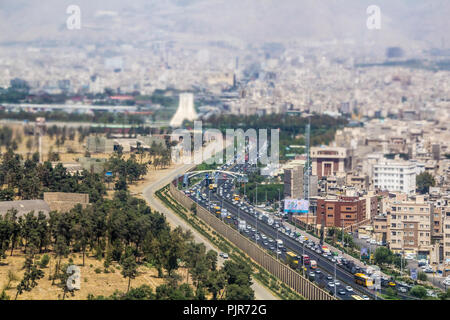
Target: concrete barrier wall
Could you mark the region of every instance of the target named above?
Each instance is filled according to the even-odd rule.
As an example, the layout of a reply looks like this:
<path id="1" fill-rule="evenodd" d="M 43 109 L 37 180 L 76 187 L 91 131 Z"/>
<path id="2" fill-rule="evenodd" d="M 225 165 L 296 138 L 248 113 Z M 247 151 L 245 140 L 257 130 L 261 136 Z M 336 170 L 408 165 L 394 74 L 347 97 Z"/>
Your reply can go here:
<path id="1" fill-rule="evenodd" d="M 223 222 L 218 218 L 207 210 L 200 206 L 197 206 L 197 216 L 213 228 L 221 235 L 230 241 L 240 249 L 250 256 L 254 261 L 308 300 L 336 300 L 328 292 L 322 289 L 299 274 L 283 263 L 277 260 L 264 250 L 240 234 L 239 232 Z M 189 209 L 196 203 L 179 190 L 172 182 L 170 185 L 170 192 L 174 199 L 175 199 L 185 207 Z"/>

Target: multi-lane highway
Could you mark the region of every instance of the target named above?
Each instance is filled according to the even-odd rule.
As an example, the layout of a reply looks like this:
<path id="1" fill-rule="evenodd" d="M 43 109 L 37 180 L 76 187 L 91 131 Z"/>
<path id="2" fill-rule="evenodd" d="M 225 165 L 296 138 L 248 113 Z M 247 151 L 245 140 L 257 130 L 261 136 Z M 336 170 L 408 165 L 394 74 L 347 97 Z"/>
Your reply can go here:
<path id="1" fill-rule="evenodd" d="M 212 214 L 216 214 L 214 207 L 220 207 L 221 211 L 228 213 L 222 218 L 225 222 L 237 227 L 239 220 L 244 221 L 246 226 L 241 232 L 266 250 L 273 251 L 279 259 L 286 260 L 286 251 L 291 251 L 299 257 L 304 254 L 309 256 L 310 260 L 316 260 L 317 268 L 313 270 L 310 265 L 303 266 L 300 258 L 298 267 L 309 279 L 339 298 L 345 300 L 363 297 L 365 299 L 379 299 L 373 290 L 355 283 L 355 273 L 366 273 L 366 270 L 356 266 L 342 257 L 336 257 L 330 254 L 326 255 L 319 244 L 293 233 L 281 224 L 273 221 L 270 225 L 267 219 L 252 206 L 241 201 L 234 200 L 234 190 L 233 183 L 225 176 L 221 176 L 217 185 L 217 190 L 212 191 L 207 188 L 204 180 L 190 188 L 189 196 L 200 205 L 209 210 Z M 249 169 L 249 164 L 239 164 L 237 165 L 224 165 L 219 169 L 235 172 L 244 172 Z M 283 241 L 283 247 L 278 247 L 276 242 L 277 238 Z M 409 297 L 399 293 L 399 297 L 408 299 Z M 383 287 L 381 293 L 386 292 Z"/>
<path id="2" fill-rule="evenodd" d="M 318 268 L 313 270 L 309 264 L 305 266 L 305 275 L 333 294 L 342 299 L 352 299 L 354 295 L 375 297 L 373 291 L 355 284 L 353 274 L 341 267 L 337 265 L 337 261 L 331 257 L 326 257 L 316 252 L 314 248 L 315 244 L 310 241 L 304 241 L 301 243 L 293 237 L 284 233 L 279 231 L 279 227 L 274 229 L 275 223 L 270 225 L 265 221 L 259 219 L 255 209 L 249 205 L 239 204 L 233 201 L 232 183 L 228 180 L 221 179 L 218 181 L 217 192 L 209 192 L 210 190 L 205 188 L 205 183 L 203 181 L 190 189 L 189 196 L 200 205 L 211 211 L 214 214 L 212 207 L 216 205 L 220 206 L 222 210 L 228 213 L 224 220 L 226 222 L 236 226 L 239 220 L 245 220 L 247 228 L 242 233 L 257 243 L 264 248 L 278 253 L 278 258 L 285 260 L 285 252 L 289 250 L 300 256 L 304 254 L 308 255 L 310 259 L 317 261 Z M 281 239 L 284 244 L 283 249 L 280 251 L 276 244 L 276 239 Z M 243 170 L 245 165 L 237 165 L 229 169 L 231 171 Z M 300 271 L 302 266 L 300 261 L 299 265 Z"/>

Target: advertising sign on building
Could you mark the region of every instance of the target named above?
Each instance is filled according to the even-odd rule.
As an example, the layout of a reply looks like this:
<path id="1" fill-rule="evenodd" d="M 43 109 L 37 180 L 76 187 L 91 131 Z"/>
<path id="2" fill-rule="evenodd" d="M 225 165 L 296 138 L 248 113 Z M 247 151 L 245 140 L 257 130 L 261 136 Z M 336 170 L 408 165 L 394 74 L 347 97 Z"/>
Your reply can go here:
<path id="1" fill-rule="evenodd" d="M 305 200 L 290 199 L 286 199 L 284 203 L 284 212 L 289 213 L 308 213 L 309 209 L 309 201 Z"/>

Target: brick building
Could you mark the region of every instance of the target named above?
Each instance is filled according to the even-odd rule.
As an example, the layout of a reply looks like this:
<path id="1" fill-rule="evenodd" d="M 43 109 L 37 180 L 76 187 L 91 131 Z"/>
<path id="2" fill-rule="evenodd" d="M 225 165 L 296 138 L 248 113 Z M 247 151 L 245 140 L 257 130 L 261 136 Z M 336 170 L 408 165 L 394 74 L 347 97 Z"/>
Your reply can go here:
<path id="1" fill-rule="evenodd" d="M 324 223 L 325 227 L 346 227 L 362 221 L 366 219 L 367 198 L 342 196 L 336 199 L 317 199 L 317 214 L 316 223 L 320 224 Z M 369 203 L 373 203 L 374 207 L 377 208 L 377 198 L 373 197 Z"/>

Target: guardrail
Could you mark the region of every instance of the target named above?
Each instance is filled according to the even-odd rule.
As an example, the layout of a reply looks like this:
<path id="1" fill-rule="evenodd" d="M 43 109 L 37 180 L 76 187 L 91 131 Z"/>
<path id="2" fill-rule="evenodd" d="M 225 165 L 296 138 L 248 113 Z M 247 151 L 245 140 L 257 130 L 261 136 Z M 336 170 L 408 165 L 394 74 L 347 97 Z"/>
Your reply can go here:
<path id="1" fill-rule="evenodd" d="M 197 216 L 243 251 L 257 263 L 269 272 L 282 281 L 308 300 L 336 300 L 333 296 L 281 262 L 277 260 L 264 250 L 243 236 L 237 231 L 226 224 L 207 210 L 197 204 L 182 192 L 172 183 L 170 183 L 170 192 L 173 197 L 186 208 L 191 208 L 193 204 L 197 205 Z"/>

